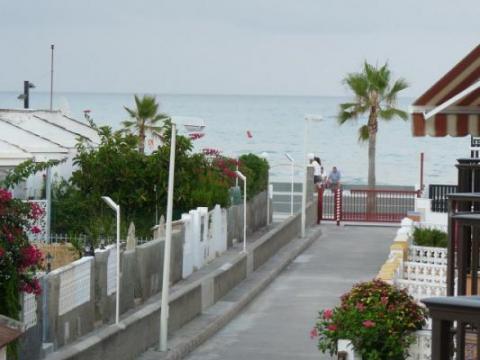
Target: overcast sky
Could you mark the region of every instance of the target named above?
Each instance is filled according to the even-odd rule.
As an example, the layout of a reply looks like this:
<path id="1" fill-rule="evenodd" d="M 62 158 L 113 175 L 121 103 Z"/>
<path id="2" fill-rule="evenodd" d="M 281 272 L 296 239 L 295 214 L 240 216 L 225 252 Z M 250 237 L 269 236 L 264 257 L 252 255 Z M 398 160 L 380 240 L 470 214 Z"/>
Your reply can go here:
<path id="1" fill-rule="evenodd" d="M 359 70 L 363 60 L 381 63 L 388 60 L 395 75 L 404 77 L 412 84 L 406 95 L 416 97 L 480 42 L 480 0 L 173 0 L 33 0 L 15 1 L 1 0 L 0 16 L 1 73 L 0 90 L 21 90 L 23 80 L 33 80 L 39 90 L 49 90 L 50 43 L 56 44 L 55 87 L 57 91 L 182 93 L 195 94 L 275 94 L 302 95 L 343 95 L 347 92 L 340 81 L 346 73 Z"/>

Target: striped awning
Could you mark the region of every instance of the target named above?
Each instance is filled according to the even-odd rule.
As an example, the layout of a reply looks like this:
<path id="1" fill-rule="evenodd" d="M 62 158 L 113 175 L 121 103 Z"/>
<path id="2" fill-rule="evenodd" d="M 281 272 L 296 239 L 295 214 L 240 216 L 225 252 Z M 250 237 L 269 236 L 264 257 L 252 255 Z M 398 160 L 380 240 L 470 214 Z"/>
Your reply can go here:
<path id="1" fill-rule="evenodd" d="M 431 136 L 440 137 L 448 135 L 458 137 L 467 135 L 480 136 L 480 44 L 471 52 L 428 90 L 414 102 L 411 108 L 413 132 L 413 136 Z"/>

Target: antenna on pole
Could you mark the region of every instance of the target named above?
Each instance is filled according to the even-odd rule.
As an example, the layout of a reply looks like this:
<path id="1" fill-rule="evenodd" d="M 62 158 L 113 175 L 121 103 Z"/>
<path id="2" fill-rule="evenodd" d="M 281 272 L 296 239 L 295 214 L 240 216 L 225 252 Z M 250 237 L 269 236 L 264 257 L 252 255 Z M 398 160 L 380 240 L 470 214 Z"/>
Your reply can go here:
<path id="1" fill-rule="evenodd" d="M 54 44 L 52 44 L 51 47 L 51 75 L 50 94 L 50 111 L 52 111 L 53 101 L 53 84 L 54 66 Z"/>

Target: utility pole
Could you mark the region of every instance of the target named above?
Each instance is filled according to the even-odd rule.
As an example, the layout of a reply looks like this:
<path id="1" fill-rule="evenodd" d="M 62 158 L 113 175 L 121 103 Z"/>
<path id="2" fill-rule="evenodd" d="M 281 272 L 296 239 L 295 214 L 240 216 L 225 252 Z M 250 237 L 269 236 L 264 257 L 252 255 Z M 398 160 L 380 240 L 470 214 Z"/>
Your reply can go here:
<path id="1" fill-rule="evenodd" d="M 51 47 L 51 75 L 50 94 L 50 111 L 52 111 L 53 103 L 53 85 L 54 67 L 54 44 L 52 44 Z"/>
<path id="2" fill-rule="evenodd" d="M 28 81 L 24 81 L 24 89 L 23 94 L 19 95 L 18 98 L 19 99 L 24 101 L 24 109 L 28 109 L 29 107 L 29 92 L 31 88 L 35 88 L 34 84 L 30 82 L 27 80 Z"/>

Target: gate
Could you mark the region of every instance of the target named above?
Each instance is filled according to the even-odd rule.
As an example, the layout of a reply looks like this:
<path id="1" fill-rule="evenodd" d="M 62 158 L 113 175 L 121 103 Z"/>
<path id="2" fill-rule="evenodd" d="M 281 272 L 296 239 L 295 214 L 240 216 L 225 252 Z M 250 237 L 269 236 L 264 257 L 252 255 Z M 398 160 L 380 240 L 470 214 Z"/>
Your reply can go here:
<path id="1" fill-rule="evenodd" d="M 321 188 L 318 191 L 318 213 L 317 224 L 322 220 L 336 221 L 338 225 L 341 221 L 364 222 L 379 222 L 394 223 L 399 222 L 407 215 L 409 211 L 413 211 L 415 207 L 415 199 L 418 195 L 418 191 L 412 190 L 369 189 L 356 189 L 346 190 L 338 189 L 333 191 Z"/>

